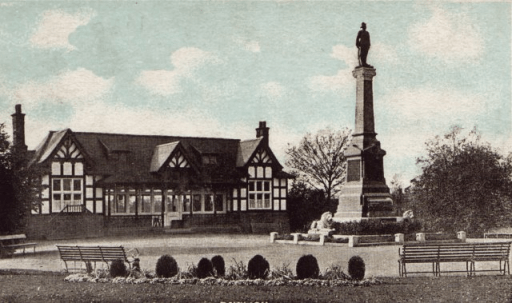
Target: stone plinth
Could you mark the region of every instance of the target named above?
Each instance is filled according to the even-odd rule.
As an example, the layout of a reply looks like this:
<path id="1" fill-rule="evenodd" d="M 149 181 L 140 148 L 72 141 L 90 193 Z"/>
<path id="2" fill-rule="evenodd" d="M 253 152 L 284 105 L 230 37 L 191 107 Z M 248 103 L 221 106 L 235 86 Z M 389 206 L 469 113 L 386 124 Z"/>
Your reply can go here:
<path id="1" fill-rule="evenodd" d="M 380 147 L 380 143 L 376 138 L 373 104 L 373 78 L 376 74 L 376 70 L 372 68 L 359 67 L 353 71 L 353 75 L 356 79 L 356 103 L 355 128 L 351 145 L 344 153 L 347 160 L 347 167 L 346 182 L 341 191 L 338 208 L 333 221 L 359 221 L 363 218 L 393 216 L 393 202 L 384 177 L 383 158 L 387 153 Z"/>

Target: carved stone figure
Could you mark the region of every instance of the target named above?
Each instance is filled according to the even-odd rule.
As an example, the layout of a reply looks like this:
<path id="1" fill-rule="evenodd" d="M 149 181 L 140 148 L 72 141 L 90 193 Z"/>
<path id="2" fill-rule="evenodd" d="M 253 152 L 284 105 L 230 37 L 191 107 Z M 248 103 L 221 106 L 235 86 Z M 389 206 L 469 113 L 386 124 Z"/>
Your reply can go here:
<path id="1" fill-rule="evenodd" d="M 368 31 L 366 31 L 366 24 L 363 22 L 361 25 L 361 29 L 358 33 L 356 40 L 356 47 L 358 47 L 359 66 L 365 67 L 369 67 L 373 68 L 374 67 L 368 64 L 367 63 L 367 57 L 371 44 L 370 39 L 370 35 Z"/>
<path id="2" fill-rule="evenodd" d="M 326 212 L 321 215 L 321 216 L 320 220 L 313 221 L 311 225 L 310 229 L 307 234 L 322 234 L 329 235 L 335 230 L 331 228 L 333 216 L 331 212 Z"/>

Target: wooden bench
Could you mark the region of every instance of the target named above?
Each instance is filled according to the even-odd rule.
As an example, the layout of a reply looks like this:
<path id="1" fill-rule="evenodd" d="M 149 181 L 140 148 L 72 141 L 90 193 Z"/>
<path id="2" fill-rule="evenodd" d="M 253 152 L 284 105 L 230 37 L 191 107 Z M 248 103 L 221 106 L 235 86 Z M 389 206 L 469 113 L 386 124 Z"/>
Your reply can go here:
<path id="1" fill-rule="evenodd" d="M 0 236 L 0 255 L 8 255 L 12 256 L 17 249 L 22 249 L 24 255 L 27 248 L 33 248 L 34 254 L 37 243 L 25 243 L 26 238 L 27 238 L 25 234 L 19 234 L 17 235 L 10 235 Z"/>
<path id="2" fill-rule="evenodd" d="M 131 266 L 131 263 L 128 259 L 125 250 L 123 246 L 76 246 L 60 245 L 56 245 L 59 251 L 61 259 L 65 264 L 67 272 L 69 270 L 67 262 L 70 261 L 77 262 L 84 262 L 86 266 L 94 262 L 96 267 L 96 262 L 105 262 L 108 268 L 110 264 L 107 262 L 111 262 L 119 259 L 127 263 Z"/>
<path id="3" fill-rule="evenodd" d="M 475 262 L 489 262 L 494 261 L 499 262 L 499 270 L 495 269 L 479 270 L 477 272 L 488 272 L 495 271 L 505 275 L 506 273 L 510 274 L 509 261 L 510 246 L 511 242 L 489 242 L 487 243 L 453 243 L 431 244 L 407 244 L 399 249 L 399 275 L 402 277 L 414 273 L 429 273 L 425 271 L 408 272 L 405 264 L 414 263 L 431 263 L 433 276 L 440 276 L 441 272 L 441 263 L 451 263 L 462 262 L 466 263 L 466 271 L 456 270 L 443 272 L 465 272 L 469 276 L 475 275 L 476 271 Z"/>

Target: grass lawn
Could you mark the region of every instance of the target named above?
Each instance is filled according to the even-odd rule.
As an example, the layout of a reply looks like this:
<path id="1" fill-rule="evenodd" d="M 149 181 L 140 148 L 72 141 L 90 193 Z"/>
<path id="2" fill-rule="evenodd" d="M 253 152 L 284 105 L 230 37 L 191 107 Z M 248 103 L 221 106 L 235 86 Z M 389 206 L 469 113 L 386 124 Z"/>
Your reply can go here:
<path id="1" fill-rule="evenodd" d="M 148 284 L 72 283 L 64 282 L 64 275 L 37 274 L 29 275 L 15 275 L 4 272 L 0 274 L 1 291 L 0 296 L 0 302 L 510 302 L 511 297 L 512 283 L 511 277 L 497 276 L 482 276 L 471 278 L 456 276 L 435 278 L 431 277 L 382 278 L 384 284 L 365 287 L 356 287 L 348 286 L 332 288 L 326 287 L 304 287 L 282 286 L 276 287 L 254 286 L 219 286 Z"/>
<path id="2" fill-rule="evenodd" d="M 16 255 L 12 258 L 0 259 L 0 302 L 213 302 L 512 302 L 512 280 L 510 276 L 498 276 L 484 275 L 468 278 L 463 275 L 436 277 L 428 275 L 398 278 L 398 246 L 355 247 L 351 248 L 346 245 L 336 246 L 315 246 L 271 244 L 267 235 L 166 235 L 120 237 L 39 242 L 35 254 Z M 294 272 L 297 259 L 304 254 L 311 254 L 316 257 L 322 272 L 330 265 L 337 264 L 346 269 L 348 260 L 355 255 L 361 256 L 366 264 L 366 277 L 376 277 L 385 283 L 366 287 L 346 286 L 342 287 L 282 286 L 220 286 L 153 284 L 70 283 L 64 281 L 65 275 L 55 273 L 63 269 L 55 244 L 80 245 L 122 245 L 127 249 L 138 248 L 143 269 L 154 270 L 157 259 L 163 254 L 170 254 L 176 259 L 180 268 L 184 270 L 191 264 L 196 264 L 202 257 L 223 256 L 227 267 L 233 264 L 233 259 L 247 263 L 255 254 L 261 254 L 269 261 L 271 269 L 287 263 Z M 414 269 L 431 270 L 430 264 L 420 264 Z M 494 264 L 477 264 L 477 268 L 498 267 Z M 16 269 L 35 274 L 14 274 Z"/>

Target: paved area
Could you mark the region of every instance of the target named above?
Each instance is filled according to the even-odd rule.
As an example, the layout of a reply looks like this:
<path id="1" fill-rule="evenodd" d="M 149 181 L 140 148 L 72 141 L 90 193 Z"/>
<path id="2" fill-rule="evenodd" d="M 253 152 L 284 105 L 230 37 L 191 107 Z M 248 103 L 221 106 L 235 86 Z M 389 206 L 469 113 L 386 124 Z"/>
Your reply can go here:
<path id="1" fill-rule="evenodd" d="M 177 261 L 180 268 L 186 270 L 190 264 L 197 264 L 201 257 L 211 258 L 215 255 L 220 255 L 225 259 L 227 269 L 235 261 L 242 261 L 246 264 L 254 255 L 259 254 L 265 257 L 273 268 L 287 264 L 294 272 L 297 260 L 304 254 L 311 254 L 316 257 L 322 272 L 329 266 L 335 264 L 339 265 L 346 270 L 348 261 L 353 255 L 360 255 L 366 263 L 366 276 L 398 276 L 398 250 L 400 246 L 395 245 L 389 246 L 359 247 L 351 248 L 346 244 L 335 246 L 322 246 L 271 244 L 268 236 L 262 235 L 171 234 L 130 237 L 126 236 L 120 237 L 51 241 L 39 241 L 35 253 L 28 253 L 24 256 L 18 253 L 12 258 L 0 259 L 0 269 L 22 269 L 52 271 L 61 271 L 65 268 L 63 263 L 60 259 L 56 244 L 69 245 L 123 245 L 127 250 L 136 249 L 140 252 L 141 268 L 154 270 L 157 259 L 164 254 L 172 255 Z M 428 271 L 432 266 L 425 264 L 414 268 Z M 465 270 L 465 264 L 454 264 L 459 267 Z M 82 266 L 78 262 L 76 266 Z"/>

